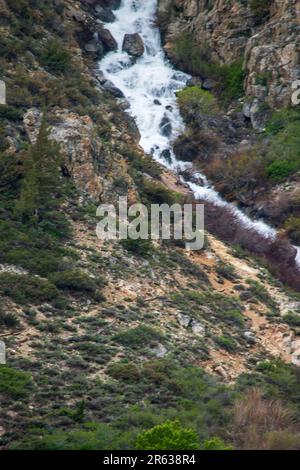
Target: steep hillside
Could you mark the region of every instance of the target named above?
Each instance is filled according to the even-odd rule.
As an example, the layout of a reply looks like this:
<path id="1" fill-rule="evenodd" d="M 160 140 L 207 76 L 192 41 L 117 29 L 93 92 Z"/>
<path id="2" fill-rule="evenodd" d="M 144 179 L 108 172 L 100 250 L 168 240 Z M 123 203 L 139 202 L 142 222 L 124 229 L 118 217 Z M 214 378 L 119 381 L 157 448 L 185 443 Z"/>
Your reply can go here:
<path id="1" fill-rule="evenodd" d="M 212 224 L 203 251 L 188 252 L 179 241 L 100 241 L 96 235 L 96 208 L 99 203 L 115 203 L 119 196 L 128 196 L 129 202 L 158 203 L 189 202 L 193 199 L 189 188 L 174 174 L 155 162 L 139 145 L 139 132 L 133 119 L 125 111 L 129 107 L 122 93 L 103 77 L 97 66 L 99 60 L 116 48 L 115 40 L 105 25 L 121 3 L 117 0 L 0 0 L 0 70 L 7 87 L 7 105 L 0 105 L 0 340 L 6 344 L 7 363 L 0 366 L 0 447 L 7 449 L 142 449 L 141 432 L 163 423 L 178 420 L 182 429 L 192 428 L 196 436 L 190 448 L 220 449 L 225 448 L 299 449 L 300 333 L 300 297 L 271 274 L 265 262 L 242 248 L 225 234 L 223 239 Z M 197 2 L 175 2 L 164 5 L 173 22 L 160 21 L 168 35 L 178 22 L 184 27 L 204 21 Z M 220 36 L 216 41 L 219 58 L 226 53 Z M 280 247 L 285 262 L 289 251 L 284 243 Z M 181 104 L 183 116 L 187 106 L 184 95 Z M 215 7 L 206 15 L 216 15 Z M 244 133 L 244 122 L 240 130 L 241 139 Z"/>

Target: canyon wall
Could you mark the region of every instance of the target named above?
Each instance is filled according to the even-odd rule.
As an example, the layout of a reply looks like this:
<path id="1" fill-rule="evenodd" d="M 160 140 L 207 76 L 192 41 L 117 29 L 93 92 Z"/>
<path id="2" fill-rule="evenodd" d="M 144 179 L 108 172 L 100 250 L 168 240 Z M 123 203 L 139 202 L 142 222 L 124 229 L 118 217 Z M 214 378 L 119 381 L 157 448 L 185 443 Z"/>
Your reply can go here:
<path id="1" fill-rule="evenodd" d="M 296 0 L 253 1 L 201 0 L 159 0 L 158 19 L 161 25 L 167 47 L 178 32 L 187 31 L 192 32 L 199 44 L 206 44 L 211 48 L 214 58 L 222 63 L 230 63 L 242 59 L 245 72 L 245 93 L 250 102 L 264 102 L 272 108 L 277 108 L 290 104 L 292 91 L 291 86 L 292 82 L 300 78 L 300 3 Z"/>

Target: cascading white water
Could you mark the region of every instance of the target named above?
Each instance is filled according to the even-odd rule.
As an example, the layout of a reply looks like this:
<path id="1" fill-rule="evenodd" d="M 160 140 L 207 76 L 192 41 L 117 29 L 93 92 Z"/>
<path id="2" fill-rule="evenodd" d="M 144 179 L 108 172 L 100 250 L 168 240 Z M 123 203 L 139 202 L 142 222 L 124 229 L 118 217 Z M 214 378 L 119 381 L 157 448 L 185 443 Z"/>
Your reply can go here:
<path id="1" fill-rule="evenodd" d="M 176 160 L 172 150 L 172 141 L 185 129 L 176 101 L 176 91 L 184 88 L 189 78 L 187 74 L 175 70 L 167 59 L 162 47 L 159 30 L 155 23 L 157 0 L 122 0 L 120 8 L 115 12 L 116 22 L 106 25 L 118 43 L 118 51 L 109 53 L 100 63 L 100 68 L 106 78 L 122 91 L 130 106 L 128 111 L 135 119 L 141 135 L 140 144 L 146 153 L 152 154 L 155 159 L 167 167 L 175 170 L 186 168 L 188 164 Z M 201 199 L 213 202 L 218 205 L 230 207 L 239 223 L 250 229 L 254 230 L 268 238 L 275 239 L 277 231 L 262 221 L 252 220 L 232 204 L 225 202 L 207 181 L 204 175 L 199 174 L 199 184 L 182 180 L 187 183 L 197 199 Z M 122 51 L 123 36 L 128 33 L 139 33 L 145 43 L 145 52 L 142 57 L 134 60 L 126 53 Z M 164 158 L 164 151 L 168 151 L 169 159 Z M 300 267 L 300 250 L 299 248 L 297 260 Z M 165 127 L 161 123 L 168 123 Z"/>

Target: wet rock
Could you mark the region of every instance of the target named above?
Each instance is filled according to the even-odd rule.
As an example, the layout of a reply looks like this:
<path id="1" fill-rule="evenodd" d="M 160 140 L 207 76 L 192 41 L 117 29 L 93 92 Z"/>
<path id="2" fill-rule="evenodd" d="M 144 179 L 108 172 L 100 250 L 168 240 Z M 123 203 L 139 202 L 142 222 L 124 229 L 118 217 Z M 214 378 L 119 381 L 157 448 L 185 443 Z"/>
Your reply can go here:
<path id="1" fill-rule="evenodd" d="M 107 23 L 111 23 L 115 21 L 116 18 L 113 12 L 108 8 L 104 8 L 100 6 L 96 6 L 95 11 L 96 9 L 97 17 L 98 19 L 102 21 Z"/>
<path id="2" fill-rule="evenodd" d="M 109 30 L 103 28 L 99 31 L 98 36 L 103 46 L 104 52 L 109 52 L 117 50 L 118 46 L 116 41 L 112 35 Z"/>
<path id="3" fill-rule="evenodd" d="M 124 95 L 122 91 L 116 87 L 115 86 L 111 81 L 107 80 L 102 84 L 102 88 L 112 94 L 114 97 L 119 98 L 124 98 Z"/>
<path id="4" fill-rule="evenodd" d="M 210 91 L 217 87 L 218 85 L 218 84 L 215 80 L 209 79 L 205 79 L 202 84 L 202 88 L 205 90 Z"/>
<path id="5" fill-rule="evenodd" d="M 161 152 L 161 157 L 163 158 L 170 164 L 172 160 L 171 159 L 171 153 L 169 149 L 166 149 Z"/>
<path id="6" fill-rule="evenodd" d="M 100 59 L 102 58 L 104 54 L 104 50 L 102 44 L 102 43 L 95 39 L 93 39 L 93 40 L 86 44 L 85 43 L 84 49 L 86 53 L 93 55 L 94 58 L 96 59 L 96 58 Z"/>
<path id="7" fill-rule="evenodd" d="M 130 55 L 134 57 L 139 57 L 143 55 L 145 50 L 143 41 L 141 37 L 138 33 L 133 33 L 135 34 L 126 34 L 123 41 L 122 50 L 126 52 Z"/>
<path id="8" fill-rule="evenodd" d="M 161 106 L 161 102 L 157 99 L 155 99 L 154 102 L 155 105 Z"/>
<path id="9" fill-rule="evenodd" d="M 187 83 L 187 86 L 192 87 L 196 86 L 200 88 L 202 88 L 203 82 L 199 77 L 193 77 L 189 79 Z"/>
<path id="10" fill-rule="evenodd" d="M 162 135 L 166 137 L 170 137 L 172 133 L 172 125 L 170 119 L 165 115 L 162 120 L 160 124 L 160 128 Z"/>

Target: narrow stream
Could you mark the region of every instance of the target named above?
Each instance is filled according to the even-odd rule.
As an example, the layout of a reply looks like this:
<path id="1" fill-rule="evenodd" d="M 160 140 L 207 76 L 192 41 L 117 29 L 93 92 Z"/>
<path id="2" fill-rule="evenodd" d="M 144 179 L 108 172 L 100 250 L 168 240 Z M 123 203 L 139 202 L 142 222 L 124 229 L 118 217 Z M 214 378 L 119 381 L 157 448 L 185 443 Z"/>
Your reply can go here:
<path id="1" fill-rule="evenodd" d="M 179 112 L 176 100 L 176 92 L 186 86 L 189 76 L 182 72 L 175 70 L 166 57 L 162 47 L 159 29 L 155 23 L 157 4 L 157 0 L 122 0 L 120 8 L 114 12 L 116 19 L 113 23 L 106 24 L 118 44 L 118 51 L 109 53 L 98 65 L 106 78 L 122 91 L 130 106 L 128 113 L 135 118 L 141 137 L 140 144 L 146 153 L 151 154 L 156 161 L 177 172 L 186 169 L 190 164 L 177 160 L 172 149 L 172 143 L 175 139 L 184 129 L 184 124 Z M 193 176 L 193 182 L 187 181 L 180 177 L 192 190 L 196 199 L 206 200 L 222 207 L 228 206 L 234 214 L 237 221 L 245 227 L 255 231 L 266 238 L 275 239 L 277 234 L 276 230 L 260 220 L 253 220 L 232 204 L 225 201 L 221 197 L 208 182 L 204 175 L 198 173 Z M 134 59 L 122 50 L 124 35 L 128 33 L 139 33 L 144 42 L 145 51 L 142 57 Z M 300 249 L 298 249 L 297 263 L 300 267 Z M 195 176 L 199 180 L 199 184 L 194 182 Z"/>

